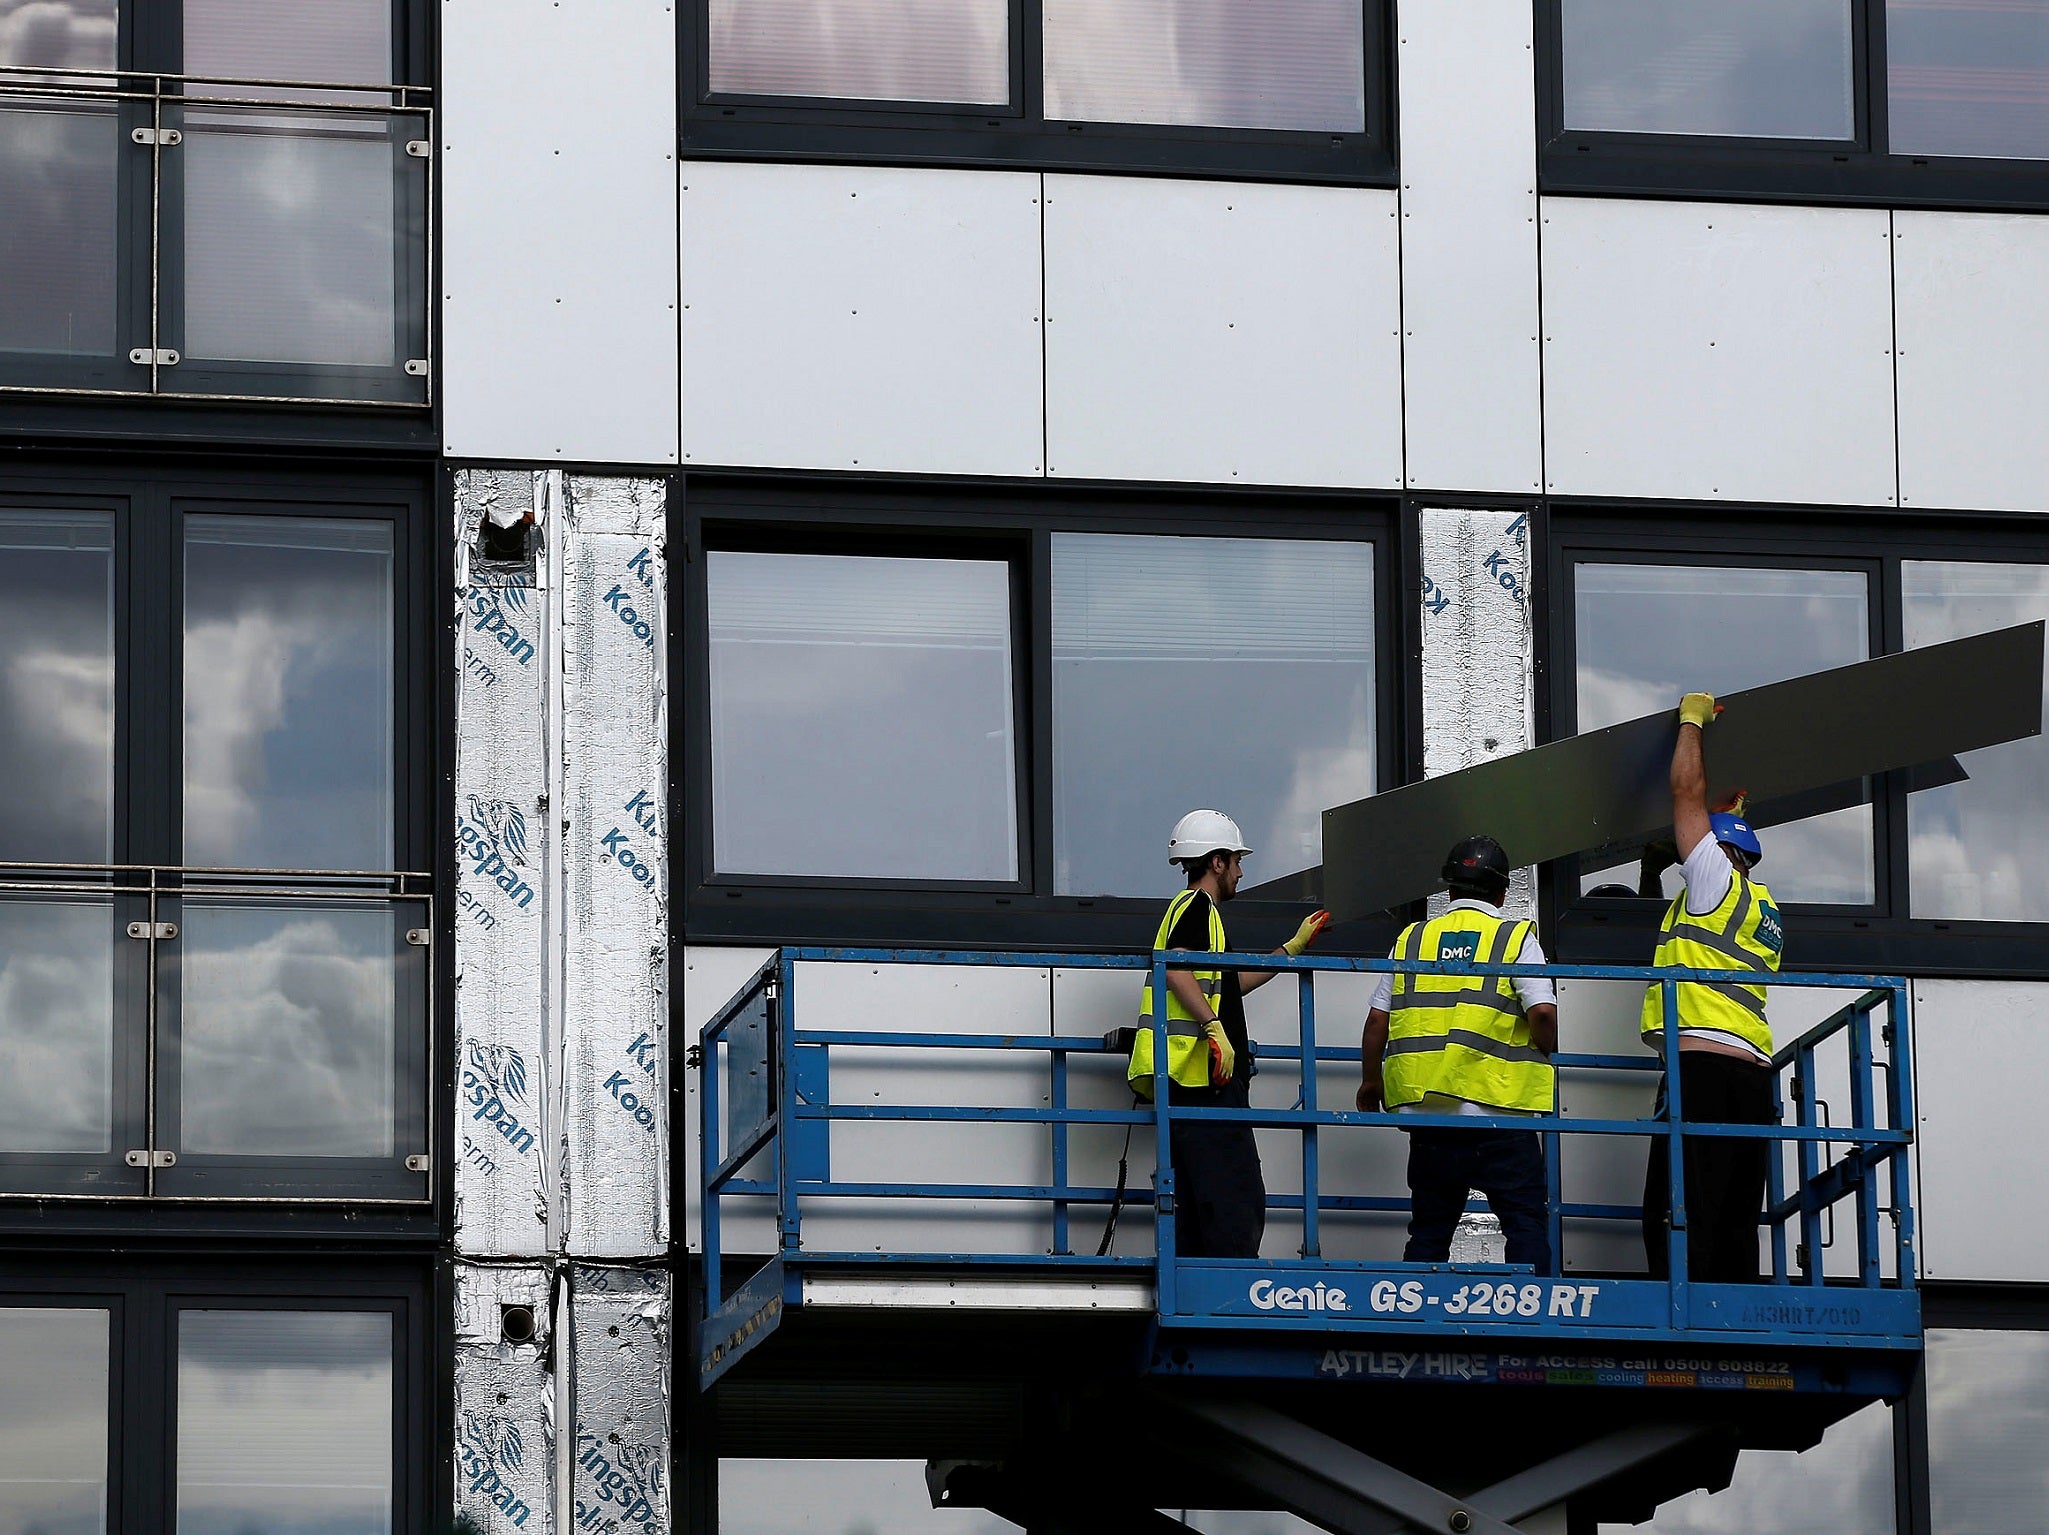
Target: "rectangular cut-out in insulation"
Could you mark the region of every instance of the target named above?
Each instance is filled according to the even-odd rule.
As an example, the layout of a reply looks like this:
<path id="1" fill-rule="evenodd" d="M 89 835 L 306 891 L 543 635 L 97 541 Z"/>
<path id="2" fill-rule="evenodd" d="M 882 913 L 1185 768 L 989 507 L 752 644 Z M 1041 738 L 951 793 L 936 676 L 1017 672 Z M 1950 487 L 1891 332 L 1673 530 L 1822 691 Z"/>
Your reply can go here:
<path id="1" fill-rule="evenodd" d="M 552 602 L 537 560 L 531 570 L 492 568 L 470 557 L 484 523 L 538 512 L 541 478 L 526 471 L 468 470 L 455 476 L 455 546 L 458 552 L 455 829 L 457 866 L 454 925 L 456 1098 L 455 1214 L 458 1249 L 474 1255 L 540 1255 L 548 1245 L 544 1165 L 548 1133 L 547 1094 L 555 1075 L 545 1064 L 544 979 L 550 882 L 546 767 L 547 673 L 555 652 L 547 637 Z"/>
<path id="2" fill-rule="evenodd" d="M 454 1373 L 457 1513 L 468 1518 L 480 1535 L 545 1535 L 554 1529 L 555 1445 L 555 1380 L 551 1364 L 550 1273 L 540 1268 L 488 1267 L 459 1262 L 455 1267 L 457 1317 Z M 507 1308 L 520 1308 L 532 1332 L 523 1342 L 507 1342 Z"/>
<path id="3" fill-rule="evenodd" d="M 1533 643 L 1529 593 L 1530 519 L 1524 511 L 1428 508 L 1420 513 L 1423 580 L 1421 600 L 1423 743 L 1425 777 L 1435 777 L 1530 749 L 1533 744 Z M 1506 909 L 1517 918 L 1535 917 L 1534 868 L 1515 869 Z M 1495 834 L 1481 816 L 1464 835 Z M 1447 904 L 1442 897 L 1433 897 L 1433 915 Z"/>
<path id="4" fill-rule="evenodd" d="M 661 1535 L 669 1529 L 669 1483 L 671 1284 L 668 1274 L 660 1270 L 578 1266 L 569 1270 L 571 1330 L 571 1404 L 574 1438 L 570 1476 L 571 1509 L 575 1530 L 593 1535 Z"/>
<path id="5" fill-rule="evenodd" d="M 665 486 L 662 481 L 569 477 L 562 540 L 562 923 L 554 938 L 561 945 L 563 1070 L 563 1233 L 569 1251 L 583 1257 L 656 1256 L 667 1244 L 667 842 Z"/>

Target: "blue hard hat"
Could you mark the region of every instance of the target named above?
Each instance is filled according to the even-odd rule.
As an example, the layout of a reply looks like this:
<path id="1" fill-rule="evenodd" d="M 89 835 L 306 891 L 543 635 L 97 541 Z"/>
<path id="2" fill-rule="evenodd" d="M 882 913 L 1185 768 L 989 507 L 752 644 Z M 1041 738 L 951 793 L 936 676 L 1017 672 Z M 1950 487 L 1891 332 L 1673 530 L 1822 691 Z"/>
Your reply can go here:
<path id="1" fill-rule="evenodd" d="M 1710 816 L 1711 833 L 1718 842 L 1731 846 L 1746 854 L 1753 865 L 1762 859 L 1762 845 L 1747 821 L 1731 813 L 1715 813 Z"/>

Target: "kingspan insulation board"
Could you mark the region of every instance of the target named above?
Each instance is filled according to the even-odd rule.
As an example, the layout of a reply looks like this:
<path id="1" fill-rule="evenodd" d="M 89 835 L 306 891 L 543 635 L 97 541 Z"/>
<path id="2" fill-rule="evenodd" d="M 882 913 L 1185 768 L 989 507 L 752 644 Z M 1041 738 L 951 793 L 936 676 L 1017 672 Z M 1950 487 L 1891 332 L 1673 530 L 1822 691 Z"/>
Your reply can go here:
<path id="1" fill-rule="evenodd" d="M 483 1266 L 459 1262 L 456 1266 L 455 1434 L 457 1459 L 456 1510 L 481 1535 L 548 1535 L 555 1527 L 555 1379 L 552 1367 L 551 1275 L 544 1268 Z M 532 1318 L 532 1336 L 517 1344 L 507 1340 L 506 1314 L 509 1307 L 525 1308 Z"/>
<path id="2" fill-rule="evenodd" d="M 567 1250 L 581 1258 L 659 1257 L 667 1244 L 667 843 L 665 483 L 655 480 L 571 476 L 566 480 L 561 548 L 562 613 L 561 738 L 563 910 L 560 933 L 563 1060 L 562 1233 Z"/>
<path id="3" fill-rule="evenodd" d="M 544 478 L 525 471 L 465 470 L 454 481 L 458 619 L 456 765 L 457 870 L 454 931 L 456 1080 L 455 1215 L 458 1248 L 467 1254 L 534 1257 L 546 1252 L 548 1232 L 544 1163 L 548 1127 L 544 966 L 550 898 L 546 743 L 552 597 L 544 582 L 545 560 L 500 565 L 473 558 L 481 526 L 543 515 Z M 551 531 L 542 522 L 536 544 Z"/>
<path id="4" fill-rule="evenodd" d="M 671 1380 L 672 1281 L 662 1270 L 575 1265 L 570 1271 L 572 1459 L 569 1506 L 578 1535 L 659 1535 L 669 1529 L 668 1471 Z"/>

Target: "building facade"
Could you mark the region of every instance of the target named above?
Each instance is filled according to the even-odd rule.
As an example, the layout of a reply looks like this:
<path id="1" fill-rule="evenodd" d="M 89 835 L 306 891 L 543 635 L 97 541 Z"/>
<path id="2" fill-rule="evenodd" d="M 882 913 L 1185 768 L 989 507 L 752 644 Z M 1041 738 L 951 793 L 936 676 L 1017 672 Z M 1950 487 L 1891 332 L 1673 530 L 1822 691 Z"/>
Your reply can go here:
<path id="1" fill-rule="evenodd" d="M 587 1531 L 715 1528 L 720 1457 L 926 1455 L 870 1422 L 803 1446 L 777 1431 L 771 1390 L 697 1394 L 699 1029 L 784 944 L 1084 953 L 1143 949 L 1172 884 L 1161 844 L 1184 809 L 1215 803 L 1246 826 L 1251 885 L 1315 869 L 1324 808 L 1669 706 L 2049 615 L 2049 2 L 1738 0 L 1712 7 L 1508 0 L 1092 0 L 330 0 L 0 0 L 0 1026 L 0 1531 L 103 1531 Z M 1912 1394 L 1848 1419 L 1804 1457 L 1745 1454 L 1730 1490 L 1666 1506 L 1657 1529 L 1970 1531 L 2049 1525 L 2049 1240 L 2035 1214 L 2049 973 L 2049 747 L 2033 738 L 1970 754 L 1940 782 L 1898 772 L 1767 837 L 1800 968 L 1912 977 L 1925 1368 Z M 813 1005 L 846 1026 L 1086 1035 L 1130 1021 L 1130 979 L 1041 969 L 850 974 Z M 1644 963 L 1659 904 L 1595 891 L 1636 876 L 1564 861 L 1520 872 L 1513 896 L 1562 961 Z M 1561 996 L 1566 1038 L 1634 1049 L 1629 988 L 1576 981 Z M 1633 1233 L 1611 1221 L 1567 1238 L 1567 1272 L 1641 1269 Z M 887 1250 L 924 1215 L 878 1200 L 833 1216 L 849 1245 Z M 1271 947 L 1305 909 L 1276 888 L 1232 908 L 1233 937 Z M 950 1214 L 953 1252 L 1008 1252 L 1025 1227 L 984 1207 Z M 1641 1162 L 1568 1163 L 1577 1197 L 1632 1199 Z M 846 1144 L 875 1181 L 908 1178 L 934 1143 Z M 1358 1187 L 1400 1189 L 1387 1135 L 1334 1162 Z M 967 1137 L 938 1153 L 1013 1178 L 1026 1143 Z M 1333 929 L 1332 952 L 1384 953 L 1393 918 Z M 1649 1093 L 1587 1078 L 1563 1091 L 1637 1115 Z M 1390 1256 L 1396 1228 L 1357 1221 L 1348 1254 Z M 1075 1153 L 1108 1182 L 1119 1157 L 1108 1141 Z M 963 1094 L 1009 1090 L 953 1063 Z"/>

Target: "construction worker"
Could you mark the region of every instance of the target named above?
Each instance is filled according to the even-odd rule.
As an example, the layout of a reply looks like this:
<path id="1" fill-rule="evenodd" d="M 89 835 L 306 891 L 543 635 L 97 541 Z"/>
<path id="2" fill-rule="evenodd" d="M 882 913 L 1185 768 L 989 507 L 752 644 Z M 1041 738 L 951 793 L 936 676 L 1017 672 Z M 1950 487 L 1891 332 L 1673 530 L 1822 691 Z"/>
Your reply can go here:
<path id="1" fill-rule="evenodd" d="M 1355 1099 L 1360 1110 L 1467 1115 L 1540 1115 L 1555 1108 L 1556 992 L 1549 978 L 1397 974 L 1382 977 L 1362 1033 L 1362 1082 Z M 1507 1261 L 1552 1273 L 1546 1166 L 1542 1142 L 1534 1130 L 1420 1127 L 1410 1130 L 1408 1170 L 1412 1210 L 1404 1261 L 1447 1262 L 1453 1233 L 1472 1189 L 1480 1189 L 1504 1231 Z M 1510 863 L 1493 838 L 1475 835 L 1452 848 L 1441 872 L 1453 899 L 1442 915 L 1403 929 L 1390 958 L 1540 965 L 1546 959 L 1531 922 L 1507 919 L 1500 910 L 1510 883 Z"/>
<path id="2" fill-rule="evenodd" d="M 1170 1152 L 1176 1187 L 1176 1247 L 1181 1256 L 1258 1257 L 1265 1222 L 1265 1190 L 1252 1127 L 1240 1123 L 1176 1121 L 1170 1123 Z M 1273 971 L 1167 970 L 1167 1065 L 1172 1106 L 1248 1107 L 1250 1070 L 1243 996 L 1272 978 Z M 1235 821 L 1216 810 L 1195 810 L 1180 818 L 1169 839 L 1168 858 L 1186 871 L 1187 885 L 1169 904 L 1157 932 L 1153 949 L 1222 952 L 1228 948 L 1220 907 L 1235 896 L 1248 848 Z M 1128 1071 L 1129 1081 L 1142 1098 L 1152 1096 L 1154 999 L 1150 978 L 1145 985 Z M 1329 920 L 1328 912 L 1317 911 L 1274 953 L 1301 954 Z"/>
<path id="3" fill-rule="evenodd" d="M 1657 893 L 1656 878 L 1676 855 L 1685 883 L 1665 913 L 1654 963 L 1661 967 L 1776 972 L 1785 936 L 1780 912 L 1768 889 L 1750 874 L 1763 855 L 1756 833 L 1739 814 L 1707 810 L 1702 733 L 1718 711 L 1710 693 L 1688 693 L 1683 699 L 1670 777 L 1676 844 L 1646 855 L 1643 887 Z M 1681 982 L 1676 987 L 1681 1113 L 1687 1123 L 1776 1124 L 1766 989 L 1751 985 Z M 1756 1282 L 1759 1276 L 1758 1228 L 1770 1147 L 1765 1140 L 1702 1136 L 1685 1139 L 1683 1178 L 1690 1278 L 1725 1283 Z M 1644 1197 L 1643 1233 L 1650 1273 L 1668 1276 L 1669 1152 L 1663 1137 L 1652 1141 Z M 1666 1019 L 1663 983 L 1650 984 L 1641 1011 L 1641 1037 L 1662 1054 Z M 1666 1086 L 1661 1079 L 1656 1112 L 1664 1113 Z"/>

